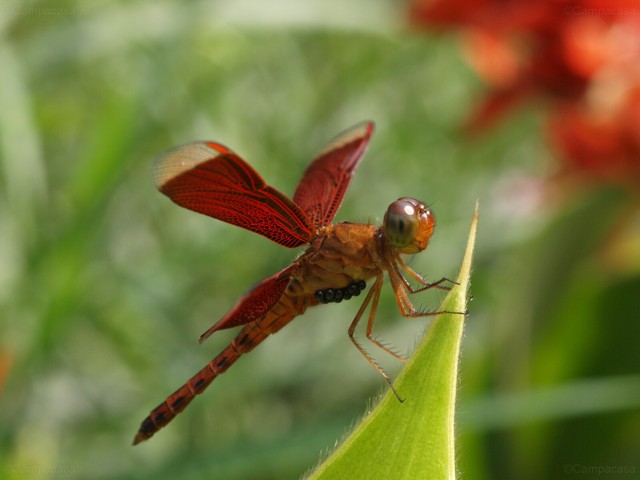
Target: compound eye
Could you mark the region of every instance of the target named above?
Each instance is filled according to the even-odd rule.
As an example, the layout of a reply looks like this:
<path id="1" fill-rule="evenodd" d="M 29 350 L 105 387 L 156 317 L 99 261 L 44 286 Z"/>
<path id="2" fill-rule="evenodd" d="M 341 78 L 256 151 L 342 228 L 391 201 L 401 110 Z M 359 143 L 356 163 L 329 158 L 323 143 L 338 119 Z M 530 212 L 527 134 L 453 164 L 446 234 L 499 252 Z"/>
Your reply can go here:
<path id="1" fill-rule="evenodd" d="M 419 210 L 417 205 L 409 199 L 402 198 L 393 202 L 388 208 L 384 218 L 384 222 L 383 226 L 385 235 L 392 247 L 401 249 L 411 244 L 415 239 L 418 231 L 419 223 Z"/>

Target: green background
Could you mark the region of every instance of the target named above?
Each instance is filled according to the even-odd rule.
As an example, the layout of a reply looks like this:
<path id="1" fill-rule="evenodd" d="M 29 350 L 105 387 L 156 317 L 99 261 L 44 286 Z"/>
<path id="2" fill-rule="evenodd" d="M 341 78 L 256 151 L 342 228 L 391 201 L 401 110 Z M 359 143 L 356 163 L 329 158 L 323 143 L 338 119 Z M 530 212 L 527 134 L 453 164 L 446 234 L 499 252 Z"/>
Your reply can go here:
<path id="1" fill-rule="evenodd" d="M 430 36 L 404 27 L 402 4 L 385 1 L 331 1 L 139 2 L 5 2 L 0 8 L 0 376 L 0 473 L 3 478 L 161 479 L 168 478 L 282 479 L 300 476 L 343 436 L 387 385 L 350 344 L 346 331 L 359 306 L 357 300 L 311 310 L 240 361 L 153 440 L 133 448 L 130 443 L 143 417 L 230 342 L 234 332 L 220 332 L 199 347 L 197 337 L 220 318 L 249 286 L 291 262 L 297 254 L 253 234 L 179 208 L 154 189 L 149 168 L 155 156 L 173 145 L 200 139 L 216 140 L 238 151 L 272 185 L 290 195 L 308 163 L 335 134 L 362 120 L 376 121 L 376 133 L 335 221 L 380 222 L 387 205 L 400 196 L 415 196 L 430 204 L 439 222 L 431 245 L 411 266 L 433 280 L 457 273 L 476 199 L 480 200 L 480 221 L 470 308 L 463 346 L 458 409 L 458 472 L 467 479 L 599 478 L 594 468 L 628 468 L 640 477 L 640 348 L 640 265 L 637 248 L 616 257 L 616 245 L 638 245 L 640 228 L 633 192 L 604 186 L 548 188 L 545 180 L 557 167 L 542 127 L 543 111 L 538 105 L 517 112 L 479 138 L 466 138 L 458 131 L 484 89 L 461 58 L 455 37 Z M 387 287 L 378 310 L 378 336 L 402 351 L 410 351 L 427 322 L 402 318 Z M 395 377 L 402 365 L 371 348 L 379 362 Z M 442 295 L 427 292 L 415 301 L 419 306 L 436 307 Z"/>

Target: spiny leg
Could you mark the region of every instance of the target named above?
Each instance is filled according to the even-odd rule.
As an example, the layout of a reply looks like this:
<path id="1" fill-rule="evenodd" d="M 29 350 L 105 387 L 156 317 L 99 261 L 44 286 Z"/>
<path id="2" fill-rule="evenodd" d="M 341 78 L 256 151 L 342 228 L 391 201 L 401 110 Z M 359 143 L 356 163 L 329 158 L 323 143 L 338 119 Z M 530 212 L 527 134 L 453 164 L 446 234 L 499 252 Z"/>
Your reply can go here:
<path id="1" fill-rule="evenodd" d="M 407 291 L 412 294 L 431 288 L 435 284 L 431 284 L 421 289 L 413 290 L 406 280 L 401 274 L 396 263 L 391 261 L 388 269 L 390 282 L 401 313 L 405 317 L 412 317 L 410 318 L 421 317 L 436 316 L 444 313 L 466 315 L 467 312 L 442 311 L 430 312 L 426 312 L 417 310 L 409 298 Z M 444 278 L 435 283 L 439 283 L 448 280 Z"/>
<path id="2" fill-rule="evenodd" d="M 373 300 L 370 310 L 367 331 L 368 339 L 371 331 L 369 324 L 373 323 L 383 281 L 383 276 L 381 272 L 376 278 L 376 281 L 367 294 L 362 304 L 348 330 L 348 334 L 351 341 L 368 362 L 381 374 L 397 398 L 400 402 L 404 401 L 395 389 L 389 376 L 362 347 L 354 337 L 355 329 L 368 305 Z M 375 344 L 379 345 L 382 349 L 390 353 L 394 356 L 397 356 L 376 341 L 372 340 Z"/>
<path id="3" fill-rule="evenodd" d="M 377 308 L 378 295 L 374 300 L 374 302 L 371 307 L 367 323 L 366 332 L 366 338 L 373 343 L 381 349 L 395 358 L 401 361 L 406 364 L 408 361 L 406 358 L 384 345 L 378 340 L 372 336 L 373 325 L 375 318 L 375 312 Z"/>
<path id="4" fill-rule="evenodd" d="M 425 286 L 415 291 L 409 283 L 399 271 L 396 265 L 393 263 L 394 272 L 405 286 L 407 291 L 412 294 L 431 288 L 436 287 L 445 280 L 456 284 L 449 279 L 443 278 L 433 283 L 429 283 L 421 276 L 401 261 L 398 256 L 399 263 L 417 280 Z M 434 316 L 443 313 L 452 313 L 450 312 L 418 312 L 413 305 L 405 291 L 401 290 L 401 295 L 396 294 L 396 289 L 394 286 L 394 292 L 399 303 L 402 302 L 400 306 L 401 313 L 406 317 L 421 316 Z M 372 336 L 373 325 L 375 318 L 375 310 L 377 307 L 377 297 L 371 308 L 366 331 L 366 335 L 369 340 L 377 346 L 395 358 L 405 363 L 409 362 L 406 358 L 384 345 Z M 438 287 L 449 291 L 450 287 Z M 394 273 L 390 272 L 390 279 Z M 394 284 L 392 279 L 392 285 Z"/>
<path id="5" fill-rule="evenodd" d="M 459 285 L 458 282 L 449 279 L 445 277 L 443 277 L 435 282 L 429 282 L 421 275 L 406 264 L 399 255 L 397 258 L 397 262 L 403 270 L 423 286 L 422 288 L 414 289 L 411 285 L 401 273 L 395 264 L 394 265 L 396 271 L 406 287 L 408 291 L 412 294 L 418 293 L 429 289 L 434 288 L 447 291 L 451 290 L 451 287 L 441 285 L 442 283 L 447 282 L 455 285 Z"/>

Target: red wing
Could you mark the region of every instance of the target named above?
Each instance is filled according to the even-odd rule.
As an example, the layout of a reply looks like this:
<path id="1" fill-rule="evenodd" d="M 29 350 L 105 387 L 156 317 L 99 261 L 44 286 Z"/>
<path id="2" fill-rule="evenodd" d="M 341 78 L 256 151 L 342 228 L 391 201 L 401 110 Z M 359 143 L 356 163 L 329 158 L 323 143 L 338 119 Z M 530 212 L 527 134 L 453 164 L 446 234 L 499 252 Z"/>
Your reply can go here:
<path id="1" fill-rule="evenodd" d="M 307 243 L 315 233 L 314 225 L 301 208 L 285 195 L 265 183 L 258 173 L 236 154 L 222 145 L 212 142 L 195 142 L 176 147 L 162 154 L 155 162 L 153 168 L 153 176 L 156 187 L 178 205 L 260 234 L 281 245 L 291 248 Z"/>
<path id="2" fill-rule="evenodd" d="M 221 319 L 204 333 L 200 336 L 200 342 L 202 342 L 215 332 L 219 330 L 230 328 L 249 323 L 262 317 L 278 302 L 285 290 L 289 282 L 291 265 L 278 273 L 265 279 L 240 298 L 234 307 Z"/>
<path id="3" fill-rule="evenodd" d="M 355 170 L 367 147 L 375 125 L 369 121 L 355 126 L 336 137 L 318 156 L 307 169 L 295 192 L 293 199 L 296 204 L 300 206 L 318 229 L 330 223 L 337 212 Z"/>

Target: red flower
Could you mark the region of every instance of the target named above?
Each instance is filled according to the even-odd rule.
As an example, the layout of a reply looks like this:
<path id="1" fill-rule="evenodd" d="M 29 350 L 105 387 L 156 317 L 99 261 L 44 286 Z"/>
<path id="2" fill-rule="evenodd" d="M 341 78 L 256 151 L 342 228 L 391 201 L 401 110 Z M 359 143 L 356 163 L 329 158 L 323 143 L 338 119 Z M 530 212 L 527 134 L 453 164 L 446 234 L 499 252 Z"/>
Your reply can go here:
<path id="1" fill-rule="evenodd" d="M 591 109 L 568 104 L 554 111 L 549 121 L 549 135 L 562 154 L 568 171 L 576 171 L 605 180 L 636 183 L 640 182 L 640 86 L 624 96 L 621 106 L 609 114 L 596 112 Z"/>
<path id="2" fill-rule="evenodd" d="M 410 9 L 413 24 L 435 29 L 456 27 L 462 30 L 467 58 L 475 69 L 490 86 L 490 92 L 469 119 L 468 128 L 475 133 L 487 127 L 520 101 L 535 98 L 543 99 L 551 110 L 549 124 L 551 138 L 564 155 L 570 168 L 608 179 L 625 179 L 632 175 L 640 184 L 640 98 L 640 0 L 542 0 L 437 0 L 429 1 L 415 0 Z"/>

